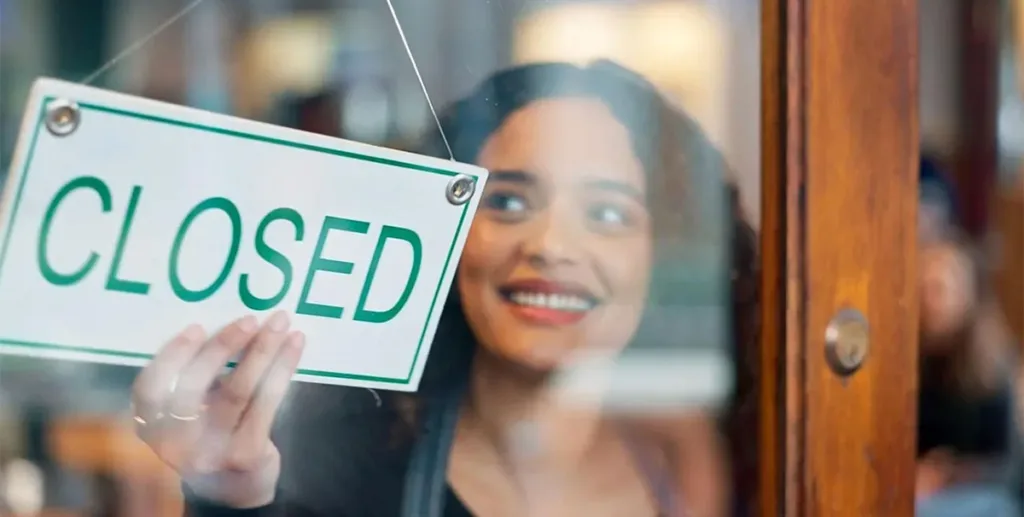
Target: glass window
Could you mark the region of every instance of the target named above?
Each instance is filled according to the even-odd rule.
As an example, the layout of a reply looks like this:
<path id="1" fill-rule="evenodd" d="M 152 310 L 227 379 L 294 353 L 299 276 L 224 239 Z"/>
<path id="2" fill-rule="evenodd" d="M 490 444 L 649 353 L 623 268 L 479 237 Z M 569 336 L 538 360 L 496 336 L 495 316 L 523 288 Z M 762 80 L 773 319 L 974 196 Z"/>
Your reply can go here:
<path id="1" fill-rule="evenodd" d="M 35 78 L 48 76 L 198 109 L 392 149 L 479 165 L 490 172 L 417 390 L 411 394 L 289 379 L 294 371 L 314 369 L 310 353 L 329 354 L 332 344 L 301 339 L 313 316 L 296 312 L 297 288 L 316 241 L 313 226 L 295 248 L 295 280 L 284 299 L 232 321 L 148 332 L 143 357 L 159 354 L 144 369 L 82 350 L 75 330 L 60 331 L 66 342 L 39 345 L 0 333 L 0 439 L 4 511 L 136 515 L 219 515 L 218 509 L 284 508 L 284 515 L 746 515 L 756 510 L 758 221 L 760 216 L 759 79 L 760 14 L 758 2 L 743 0 L 562 1 L 480 0 L 182 0 L 0 1 L 2 170 L 9 175 L 27 98 Z M 148 294 L 104 291 L 99 277 L 77 286 L 42 285 L 54 297 L 84 290 L 78 316 L 58 313 L 28 326 L 77 328 L 114 297 L 166 311 L 168 318 L 200 313 L 203 302 L 158 301 L 173 288 L 155 279 Z M 291 198 L 300 217 L 307 206 L 333 206 L 329 188 L 236 175 L 260 204 Z M 211 145 L 160 142 L 170 160 L 228 174 L 232 155 L 220 152 Z M 164 242 L 125 251 L 124 267 L 151 262 L 166 272 Z M 258 253 L 248 247 L 258 222 L 241 202 L 242 262 Z M 115 159 L 132 146 L 112 141 L 92 150 Z M 226 287 L 212 296 L 237 296 L 238 271 L 230 271 Z M 181 191 L 209 192 L 216 178 L 208 177 Z M 81 257 L 57 254 L 49 259 L 71 269 Z M 9 255 L 35 256 L 36 247 L 15 245 Z M 113 213 L 124 213 L 128 197 L 114 195 Z M 115 246 L 96 259 L 106 270 Z M 42 291 L 16 293 L 25 305 Z M 395 196 L 419 193 L 396 185 Z M 337 343 L 359 339 L 339 332 Z"/>

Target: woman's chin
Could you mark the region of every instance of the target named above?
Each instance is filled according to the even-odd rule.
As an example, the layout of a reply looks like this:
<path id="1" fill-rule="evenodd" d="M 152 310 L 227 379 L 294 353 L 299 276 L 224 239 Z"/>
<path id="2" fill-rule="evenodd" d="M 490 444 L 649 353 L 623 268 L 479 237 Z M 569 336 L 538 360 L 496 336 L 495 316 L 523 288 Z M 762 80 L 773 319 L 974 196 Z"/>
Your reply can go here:
<path id="1" fill-rule="evenodd" d="M 573 349 L 562 346 L 532 346 L 510 350 L 489 350 L 489 355 L 495 356 L 505 363 L 505 367 L 517 370 L 521 373 L 533 376 L 546 376 L 553 373 L 572 362 Z"/>

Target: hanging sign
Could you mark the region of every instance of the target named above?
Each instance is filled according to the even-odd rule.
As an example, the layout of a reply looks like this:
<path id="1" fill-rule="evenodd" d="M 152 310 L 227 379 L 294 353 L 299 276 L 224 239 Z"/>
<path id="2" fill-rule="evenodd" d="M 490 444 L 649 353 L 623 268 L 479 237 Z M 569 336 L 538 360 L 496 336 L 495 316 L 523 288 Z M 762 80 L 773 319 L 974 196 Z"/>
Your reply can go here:
<path id="1" fill-rule="evenodd" d="M 347 141 L 43 78 L 33 87 L 0 206 L 0 351 L 9 354 L 143 366 L 167 339 L 192 322 L 212 331 L 245 314 L 285 310 L 293 315 L 293 327 L 308 335 L 298 380 L 409 391 L 416 390 L 487 174 L 478 167 Z"/>

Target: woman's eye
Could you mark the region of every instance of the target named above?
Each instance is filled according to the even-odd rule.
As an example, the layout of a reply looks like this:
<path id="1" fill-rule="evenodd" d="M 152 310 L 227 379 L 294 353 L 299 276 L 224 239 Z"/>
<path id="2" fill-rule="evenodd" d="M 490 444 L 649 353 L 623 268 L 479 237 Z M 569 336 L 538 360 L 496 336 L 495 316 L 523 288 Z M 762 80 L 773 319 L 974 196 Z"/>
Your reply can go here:
<path id="1" fill-rule="evenodd" d="M 600 225 L 627 226 L 630 224 L 631 220 L 630 216 L 625 209 L 612 205 L 603 204 L 592 206 L 588 212 L 588 218 L 592 221 Z"/>
<path id="2" fill-rule="evenodd" d="M 526 211 L 527 207 L 526 199 L 522 196 L 510 193 L 495 192 L 485 198 L 484 203 L 486 208 L 497 211 L 514 213 Z"/>

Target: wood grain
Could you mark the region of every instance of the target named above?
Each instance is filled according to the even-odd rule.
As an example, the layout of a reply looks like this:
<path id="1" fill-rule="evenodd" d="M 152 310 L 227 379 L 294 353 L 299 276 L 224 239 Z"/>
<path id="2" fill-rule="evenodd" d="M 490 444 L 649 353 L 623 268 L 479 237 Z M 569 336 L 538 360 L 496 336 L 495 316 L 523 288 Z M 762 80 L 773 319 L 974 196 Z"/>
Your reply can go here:
<path id="1" fill-rule="evenodd" d="M 916 221 L 918 149 L 917 4 L 916 0 L 868 0 L 852 2 L 805 2 L 805 89 L 805 204 L 799 220 L 805 230 L 803 255 L 805 388 L 803 515 L 824 517 L 913 516 L 917 377 L 917 332 Z M 832 373 L 823 358 L 825 328 L 835 313 L 846 306 L 863 311 L 870 324 L 871 352 L 862 369 L 847 379 Z"/>
<path id="2" fill-rule="evenodd" d="M 802 73 L 803 62 L 802 1 L 784 0 L 762 0 L 761 111 L 762 220 L 761 225 L 761 336 L 759 390 L 760 395 L 758 516 L 775 517 L 779 515 L 800 515 L 800 488 L 802 484 L 803 378 L 801 337 L 800 254 L 799 194 L 803 180 L 803 102 Z"/>
<path id="3" fill-rule="evenodd" d="M 916 206 L 918 149 L 917 2 L 909 0 L 842 2 L 814 2 L 810 0 L 762 0 L 762 330 L 760 458 L 760 517 L 913 516 L 917 370 Z M 846 306 L 860 310 L 870 319 L 872 350 L 862 369 L 845 379 L 830 371 L 824 356 L 824 331 L 833 315 Z"/>
<path id="4" fill-rule="evenodd" d="M 999 243 L 993 266 L 993 283 L 1000 306 L 1007 323 L 1024 352 L 1024 171 L 1022 171 L 1016 184 L 999 190 L 994 197 L 993 216 L 993 231 L 997 237 Z"/>

